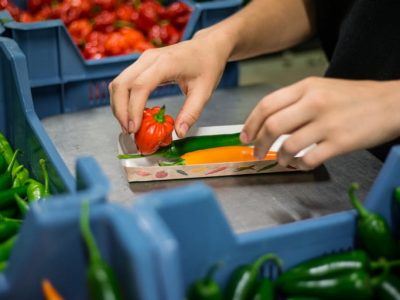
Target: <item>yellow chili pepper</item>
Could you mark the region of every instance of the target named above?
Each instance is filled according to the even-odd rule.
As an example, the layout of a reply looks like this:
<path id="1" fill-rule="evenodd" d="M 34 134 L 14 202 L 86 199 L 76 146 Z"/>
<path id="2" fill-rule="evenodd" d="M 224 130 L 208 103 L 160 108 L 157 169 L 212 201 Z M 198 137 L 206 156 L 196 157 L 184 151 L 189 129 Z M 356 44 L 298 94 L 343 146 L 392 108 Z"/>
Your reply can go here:
<path id="1" fill-rule="evenodd" d="M 221 147 L 211 148 L 189 152 L 181 156 L 181 158 L 184 162 L 184 165 L 206 164 L 213 163 L 236 162 L 256 161 L 257 160 L 253 155 L 253 148 L 249 146 L 225 146 Z M 264 160 L 277 160 L 277 152 L 269 151 L 264 158 Z"/>

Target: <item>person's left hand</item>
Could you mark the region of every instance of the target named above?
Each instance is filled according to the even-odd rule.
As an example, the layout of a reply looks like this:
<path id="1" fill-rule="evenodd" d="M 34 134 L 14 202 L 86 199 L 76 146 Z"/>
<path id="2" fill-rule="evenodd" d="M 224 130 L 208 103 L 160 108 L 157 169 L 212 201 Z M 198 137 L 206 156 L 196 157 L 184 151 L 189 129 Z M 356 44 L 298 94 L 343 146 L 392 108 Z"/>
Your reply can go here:
<path id="1" fill-rule="evenodd" d="M 312 148 L 297 162 L 297 166 L 305 170 L 315 168 L 325 161 L 335 156 L 357 150 L 375 146 L 400 136 L 400 81 L 377 81 L 345 80 L 310 77 L 292 85 L 273 92 L 262 99 L 252 111 L 246 121 L 241 134 L 241 140 L 245 143 L 254 143 L 254 153 L 257 158 L 263 157 L 275 140 L 282 134 L 291 134 L 279 150 L 279 164 L 286 167 L 298 152 L 313 144 L 317 145 Z"/>

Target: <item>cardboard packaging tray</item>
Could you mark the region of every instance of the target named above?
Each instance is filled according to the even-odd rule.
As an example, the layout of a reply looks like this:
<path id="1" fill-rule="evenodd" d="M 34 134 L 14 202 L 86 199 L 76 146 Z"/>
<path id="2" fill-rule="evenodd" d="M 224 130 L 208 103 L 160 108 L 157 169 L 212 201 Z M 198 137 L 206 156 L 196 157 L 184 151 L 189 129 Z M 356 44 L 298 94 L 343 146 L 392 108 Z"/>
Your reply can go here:
<path id="1" fill-rule="evenodd" d="M 271 160 L 239 162 L 215 163 L 191 165 L 163 166 L 159 166 L 159 162 L 164 160 L 162 157 L 152 156 L 141 158 L 121 159 L 121 164 L 124 171 L 129 182 L 168 180 L 195 178 L 202 178 L 224 176 L 229 176 L 283 172 L 288 172 L 299 171 L 296 167 L 296 160 L 287 167 L 283 167 L 279 166 L 276 160 Z M 239 132 L 244 125 L 230 125 L 226 126 L 212 126 L 195 128 L 189 132 L 188 136 L 196 136 L 216 134 L 226 134 Z M 137 153 L 137 149 L 133 139 L 130 135 L 122 134 L 119 137 L 119 154 Z M 271 147 L 270 151 L 277 151 L 287 137 L 287 135 L 279 138 Z M 306 148 L 295 156 L 302 157 L 307 149 Z"/>

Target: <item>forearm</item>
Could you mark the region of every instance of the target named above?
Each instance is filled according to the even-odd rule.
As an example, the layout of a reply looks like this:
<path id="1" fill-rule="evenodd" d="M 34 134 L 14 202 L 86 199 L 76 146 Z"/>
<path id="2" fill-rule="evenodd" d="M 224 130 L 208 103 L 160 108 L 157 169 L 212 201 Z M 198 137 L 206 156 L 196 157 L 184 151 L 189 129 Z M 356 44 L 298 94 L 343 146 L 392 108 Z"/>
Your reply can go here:
<path id="1" fill-rule="evenodd" d="M 381 83 L 385 85 L 386 91 L 388 93 L 387 97 L 384 96 L 387 101 L 383 101 L 384 105 L 386 114 L 384 114 L 384 119 L 387 123 L 393 126 L 389 127 L 391 131 L 390 134 L 393 139 L 400 137 L 400 120 L 399 116 L 400 110 L 400 80 L 395 80 L 391 81 L 387 81 L 386 85 L 384 81 Z M 379 101 L 379 99 L 376 100 Z"/>
<path id="2" fill-rule="evenodd" d="M 205 38 L 212 42 L 220 45 L 221 49 L 228 60 L 236 60 L 273 52 L 288 48 L 301 42 L 312 36 L 314 32 L 314 14 L 311 0 L 252 0 L 247 6 L 231 17 L 211 27 L 205 29 L 198 32 L 194 38 Z"/>

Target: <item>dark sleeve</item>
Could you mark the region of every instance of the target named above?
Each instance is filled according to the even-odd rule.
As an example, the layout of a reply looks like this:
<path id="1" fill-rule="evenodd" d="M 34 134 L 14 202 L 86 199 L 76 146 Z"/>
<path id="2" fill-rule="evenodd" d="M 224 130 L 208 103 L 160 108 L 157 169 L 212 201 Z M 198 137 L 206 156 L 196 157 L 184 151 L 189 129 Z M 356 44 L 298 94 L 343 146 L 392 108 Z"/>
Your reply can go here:
<path id="1" fill-rule="evenodd" d="M 328 77 L 350 79 L 387 80 L 393 80 L 400 79 L 400 0 L 356 0 L 352 1 L 336 0 L 315 0 L 317 32 L 323 49 L 330 63 L 325 75 Z M 393 145 L 400 144 L 400 138 L 368 150 L 383 161 Z"/>

